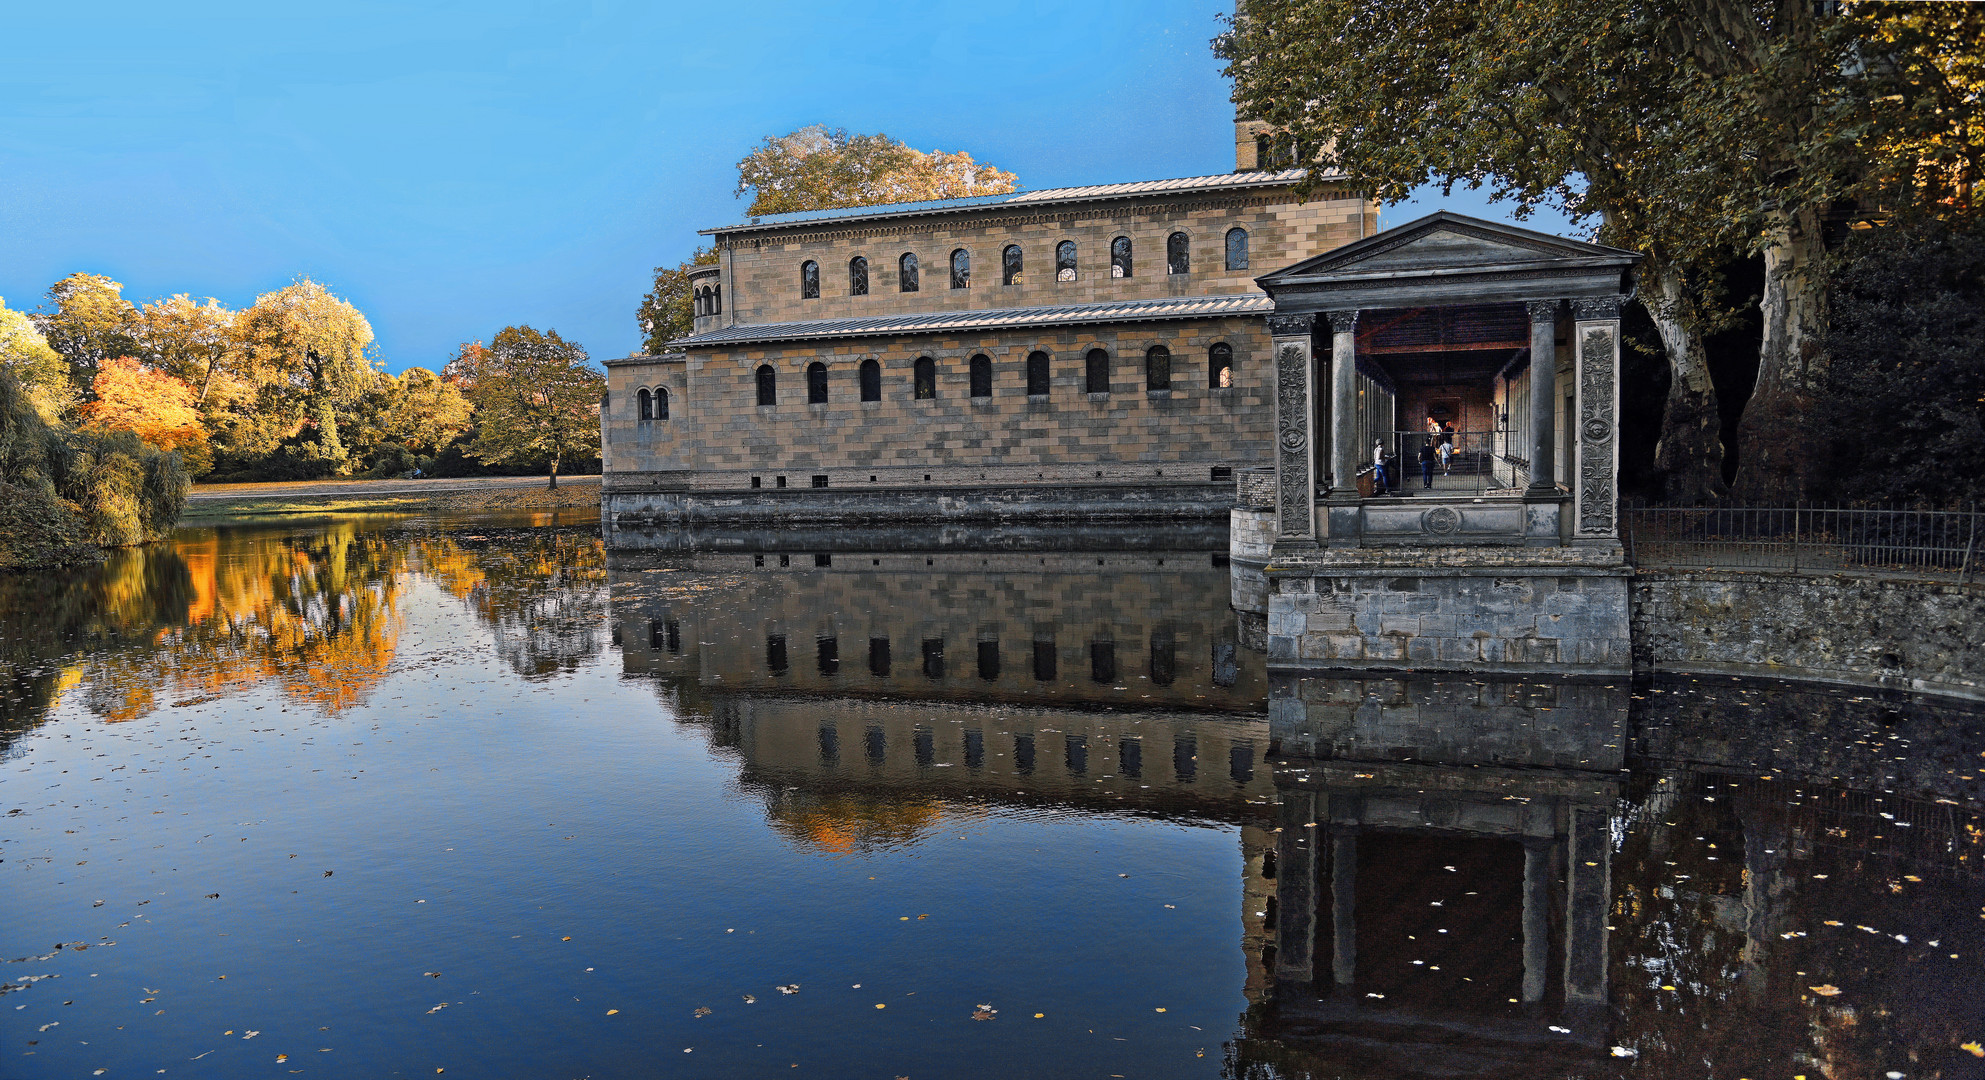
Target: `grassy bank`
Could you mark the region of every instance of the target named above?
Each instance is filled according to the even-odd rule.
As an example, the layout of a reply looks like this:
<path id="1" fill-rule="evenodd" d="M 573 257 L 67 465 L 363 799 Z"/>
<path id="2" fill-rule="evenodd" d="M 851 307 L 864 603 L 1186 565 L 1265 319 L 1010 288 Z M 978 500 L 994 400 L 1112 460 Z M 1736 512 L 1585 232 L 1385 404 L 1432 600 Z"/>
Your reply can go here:
<path id="1" fill-rule="evenodd" d="M 205 491 L 196 488 L 179 519 L 183 524 L 209 519 L 300 514 L 551 509 L 597 509 L 601 492 L 598 476 L 562 479 L 559 489 L 549 490 L 539 481 L 528 483 L 487 483 L 472 487 L 447 486 L 429 490 L 401 483 L 379 482 L 376 487 L 365 482 L 340 482 L 315 488 L 308 485 L 233 485 Z"/>

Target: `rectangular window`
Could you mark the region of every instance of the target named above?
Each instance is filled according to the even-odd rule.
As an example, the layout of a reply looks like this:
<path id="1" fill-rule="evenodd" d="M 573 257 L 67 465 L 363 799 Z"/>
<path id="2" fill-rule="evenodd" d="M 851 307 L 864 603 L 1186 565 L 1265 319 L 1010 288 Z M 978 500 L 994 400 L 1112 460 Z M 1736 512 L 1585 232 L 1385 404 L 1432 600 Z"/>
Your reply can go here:
<path id="1" fill-rule="evenodd" d="M 1000 673 L 1000 646 L 997 640 L 977 642 L 977 660 L 978 676 L 984 680 L 996 680 Z"/>
<path id="2" fill-rule="evenodd" d="M 814 556 L 814 567 L 821 568 L 831 567 L 832 563 L 832 556 L 828 553 L 816 553 Z"/>
<path id="3" fill-rule="evenodd" d="M 1141 740 L 1134 738 L 1123 738 L 1119 745 L 1119 772 L 1122 776 L 1135 779 L 1141 777 Z"/>
<path id="4" fill-rule="evenodd" d="M 1043 682 L 1054 682 L 1057 678 L 1057 656 L 1055 643 L 1052 639 L 1036 640 L 1033 644 L 1033 672 L 1035 680 Z"/>
<path id="5" fill-rule="evenodd" d="M 945 673 L 944 644 L 942 639 L 926 639 L 921 644 L 923 673 L 926 677 L 934 679 L 943 678 Z"/>
<path id="6" fill-rule="evenodd" d="M 816 474 L 811 476 L 811 486 L 814 488 L 825 488 L 829 486 L 829 479 L 828 475 Z"/>
<path id="7" fill-rule="evenodd" d="M 886 638 L 871 638 L 869 644 L 869 668 L 873 677 L 888 677 L 891 672 L 891 658 L 890 641 Z"/>
<path id="8" fill-rule="evenodd" d="M 783 635 L 768 635 L 766 641 L 766 654 L 768 670 L 774 675 L 784 675 L 788 669 L 787 650 L 787 638 Z"/>
<path id="9" fill-rule="evenodd" d="M 1115 683 L 1117 675 L 1114 641 L 1091 641 L 1090 646 L 1092 667 L 1091 680 L 1100 683 Z"/>
<path id="10" fill-rule="evenodd" d="M 834 637 L 819 637 L 817 641 L 817 665 L 819 673 L 823 676 L 834 676 L 838 674 L 838 639 Z"/>
<path id="11" fill-rule="evenodd" d="M 964 743 L 965 763 L 968 769 L 981 769 L 984 764 L 984 735 L 981 729 L 969 729 L 964 732 Z"/>
<path id="12" fill-rule="evenodd" d="M 1087 749 L 1086 736 L 1069 734 L 1065 736 L 1065 764 L 1070 774 L 1076 776 L 1086 775 L 1087 767 Z"/>

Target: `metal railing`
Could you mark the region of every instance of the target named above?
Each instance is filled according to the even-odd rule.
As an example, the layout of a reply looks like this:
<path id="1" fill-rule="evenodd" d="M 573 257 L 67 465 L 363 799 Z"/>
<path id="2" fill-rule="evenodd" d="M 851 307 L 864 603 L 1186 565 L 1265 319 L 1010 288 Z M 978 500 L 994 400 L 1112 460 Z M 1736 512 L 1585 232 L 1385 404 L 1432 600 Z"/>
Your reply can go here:
<path id="1" fill-rule="evenodd" d="M 1390 493 L 1400 495 L 1476 495 L 1517 492 L 1528 477 L 1522 466 L 1508 458 L 1507 432 L 1493 429 L 1433 432 L 1422 430 L 1379 431 L 1369 438 L 1384 449 Z M 1368 489 L 1376 448 L 1368 443 L 1361 447 L 1361 493 L 1378 494 Z M 1430 477 L 1418 457 L 1423 446 L 1435 454 Z"/>
<path id="2" fill-rule="evenodd" d="M 1622 507 L 1621 527 L 1628 554 L 1635 564 L 1695 568 L 1894 573 L 1954 578 L 1968 584 L 1985 554 L 1985 514 L 1977 510 L 1954 511 L 1802 504 L 1788 507 Z"/>

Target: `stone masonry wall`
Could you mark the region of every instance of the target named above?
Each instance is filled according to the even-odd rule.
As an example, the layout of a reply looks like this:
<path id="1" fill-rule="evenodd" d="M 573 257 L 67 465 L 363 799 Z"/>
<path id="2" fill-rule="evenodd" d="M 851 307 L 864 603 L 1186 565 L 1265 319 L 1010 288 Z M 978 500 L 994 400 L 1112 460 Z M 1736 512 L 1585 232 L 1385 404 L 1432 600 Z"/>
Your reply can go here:
<path id="1" fill-rule="evenodd" d="M 1288 576 L 1271 570 L 1268 609 L 1269 661 L 1274 664 L 1326 668 L 1471 668 L 1518 671 L 1575 669 L 1591 672 L 1625 672 L 1631 668 L 1627 582 L 1623 571 L 1549 566 L 1442 570 L 1428 569 Z"/>
<path id="2" fill-rule="evenodd" d="M 609 407 L 604 422 L 611 490 L 749 490 L 755 476 L 761 488 L 810 486 L 822 474 L 831 487 L 1154 482 L 1212 482 L 1214 466 L 1228 468 L 1268 461 L 1272 419 L 1269 341 L 1260 318 L 1236 318 L 952 336 L 929 335 L 692 351 L 685 361 L 617 362 L 609 365 Z M 670 387 L 670 419 L 640 425 L 633 404 L 639 387 Z M 1052 391 L 1043 399 L 1026 394 L 1026 356 L 1037 348 L 1051 354 Z M 1085 393 L 1085 355 L 1096 347 L 1112 355 L 1111 393 Z M 1145 353 L 1156 344 L 1171 351 L 1172 390 L 1145 390 Z M 1220 390 L 1209 387 L 1209 348 L 1220 341 L 1234 353 L 1234 386 Z M 969 360 L 979 352 L 993 360 L 993 396 L 970 397 Z M 859 401 L 858 364 L 873 357 L 882 365 L 882 400 Z M 913 366 L 920 355 L 937 362 L 936 398 L 914 399 Z M 828 364 L 829 402 L 807 404 L 806 367 L 816 360 Z M 778 404 L 757 406 L 755 369 L 770 362 L 778 372 Z"/>
<path id="3" fill-rule="evenodd" d="M 1255 293 L 1254 277 L 1376 232 L 1375 208 L 1335 186 L 1310 203 L 1296 202 L 1290 186 L 1271 189 L 1171 195 L 1059 205 L 1018 206 L 890 220 L 848 222 L 719 238 L 726 313 L 715 322 L 724 326 L 960 310 L 1067 305 L 1131 299 Z M 1225 269 L 1225 233 L 1236 225 L 1250 231 L 1250 257 L 1247 269 Z M 1168 273 L 1166 238 L 1179 230 L 1191 237 L 1191 272 Z M 1120 234 L 1133 240 L 1132 276 L 1112 279 L 1109 245 Z M 1054 248 L 1065 239 L 1077 243 L 1077 281 L 1057 281 Z M 1015 285 L 1002 285 L 1002 251 L 1009 243 L 1022 246 L 1025 269 Z M 970 287 L 950 289 L 950 254 L 961 247 L 971 254 Z M 868 259 L 869 293 L 849 296 L 848 262 L 858 254 Z M 915 293 L 900 291 L 899 258 L 907 252 L 918 255 L 920 287 Z M 807 259 L 820 263 L 821 296 L 801 299 L 800 268 Z"/>
<path id="4" fill-rule="evenodd" d="M 1985 587 L 1912 580 L 1786 574 L 1642 570 L 1632 582 L 1635 665 L 1643 669 L 1767 676 L 1884 686 L 1985 699 Z"/>

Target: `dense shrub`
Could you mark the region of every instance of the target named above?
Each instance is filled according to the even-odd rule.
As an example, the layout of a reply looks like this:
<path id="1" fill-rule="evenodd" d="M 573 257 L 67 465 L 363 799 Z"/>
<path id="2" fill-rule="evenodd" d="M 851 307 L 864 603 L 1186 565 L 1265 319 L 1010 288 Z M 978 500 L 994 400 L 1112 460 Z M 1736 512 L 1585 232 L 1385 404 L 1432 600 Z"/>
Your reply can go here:
<path id="1" fill-rule="evenodd" d="M 17 380 L 0 371 L 0 570 L 73 563 L 91 547 L 119 547 L 161 539 L 170 531 L 183 506 L 191 479 L 178 454 L 151 447 L 130 432 L 64 432 L 50 425 L 35 410 Z"/>

